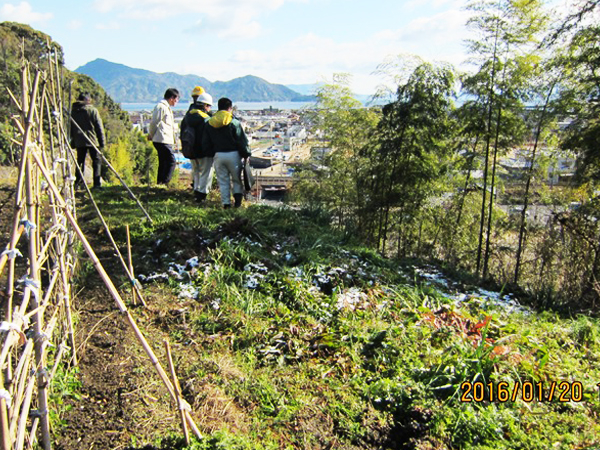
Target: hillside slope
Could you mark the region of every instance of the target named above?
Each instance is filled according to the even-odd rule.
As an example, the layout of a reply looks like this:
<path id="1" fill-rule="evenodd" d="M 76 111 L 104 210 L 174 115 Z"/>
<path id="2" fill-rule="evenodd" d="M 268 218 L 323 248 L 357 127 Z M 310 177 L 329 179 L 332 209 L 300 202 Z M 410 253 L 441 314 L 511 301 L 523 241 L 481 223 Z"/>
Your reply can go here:
<path id="1" fill-rule="evenodd" d="M 209 208 L 198 208 L 186 190 L 136 189 L 156 223 L 151 226 L 143 222 L 134 204 L 114 187 L 99 192 L 97 199 L 121 247 L 125 246 L 124 224 L 131 224 L 135 270 L 144 287 L 148 308 L 133 307 L 133 313 L 158 352 L 165 337 L 171 341 L 180 383 L 206 438 L 189 448 L 284 449 L 510 449 L 585 448 L 599 444 L 600 427 L 595 418 L 600 408 L 596 384 L 600 379 L 600 333 L 597 321 L 586 317 L 571 319 L 529 310 L 514 298 L 445 279 L 435 268 L 388 260 L 329 229 L 329 218 L 313 213 L 261 206 L 235 211 L 219 209 L 216 193 L 209 198 Z M 61 449 L 136 444 L 129 449 L 182 448 L 176 414 L 130 333 L 124 332 L 121 318 L 113 313 L 88 267 L 80 280 L 85 306 L 80 311 L 83 327 L 78 338 L 85 344 L 82 360 L 96 362 L 91 369 L 82 364 L 83 396 L 94 400 L 81 403 L 66 397 L 62 400 L 76 407 L 62 415 Z M 100 258 L 126 291 L 129 282 L 118 273 L 97 218 L 85 207 L 79 216 L 89 235 L 104 249 Z M 91 432 L 75 431 L 86 413 L 97 423 Z"/>
<path id="2" fill-rule="evenodd" d="M 6 124 L 0 128 L 0 164 L 13 164 L 18 156 L 16 148 L 11 142 L 14 138 L 14 131 L 8 125 L 11 121 L 11 116 L 18 112 L 10 96 L 9 91 L 17 98 L 21 98 L 21 91 L 22 57 L 31 65 L 29 69 L 33 75 L 36 66 L 48 71 L 48 57 L 57 62 L 57 66 L 61 72 L 60 77 L 71 92 L 66 92 L 64 96 L 70 96 L 72 101 L 82 92 L 88 92 L 92 94 L 94 104 L 100 111 L 107 133 L 109 145 L 125 137 L 130 133 L 131 123 L 128 115 L 105 91 L 101 85 L 88 76 L 70 71 L 63 65 L 64 61 L 63 49 L 60 44 L 52 40 L 50 36 L 27 25 L 14 22 L 1 22 L 0 27 L 0 38 L 2 42 L 3 60 L 3 69 L 0 73 L 0 122 Z M 64 106 L 70 109 L 70 104 Z"/>

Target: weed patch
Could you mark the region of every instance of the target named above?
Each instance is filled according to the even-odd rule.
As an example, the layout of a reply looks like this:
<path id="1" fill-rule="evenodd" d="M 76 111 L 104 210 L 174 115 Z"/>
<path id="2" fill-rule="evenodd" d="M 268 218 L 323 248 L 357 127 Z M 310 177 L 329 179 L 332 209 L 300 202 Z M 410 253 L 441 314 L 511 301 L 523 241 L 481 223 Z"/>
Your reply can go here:
<path id="1" fill-rule="evenodd" d="M 170 337 L 185 398 L 191 405 L 205 438 L 190 445 L 189 449 L 319 449 L 323 448 L 442 449 L 582 448 L 597 445 L 599 402 L 596 384 L 599 380 L 600 331 L 597 320 L 586 316 L 564 318 L 552 313 L 539 313 L 520 305 L 516 296 L 448 280 L 439 269 L 409 261 L 404 263 L 382 257 L 328 227 L 317 212 L 254 206 L 234 212 L 198 207 L 183 200 L 177 208 L 160 190 L 154 198 L 146 197 L 155 224 L 138 224 L 119 200 L 104 206 L 120 240 L 125 223 L 131 223 L 135 269 L 148 295 L 149 310 L 138 308 L 133 312 L 156 338 Z M 177 426 L 175 418 L 152 432 L 138 434 L 143 443 L 131 448 L 185 448 L 173 433 Z M 553 382 L 580 389 L 565 401 L 548 397 Z M 544 394 L 532 400 L 521 387 L 528 383 Z M 506 401 L 498 401 L 499 384 L 504 382 L 511 395 Z"/>

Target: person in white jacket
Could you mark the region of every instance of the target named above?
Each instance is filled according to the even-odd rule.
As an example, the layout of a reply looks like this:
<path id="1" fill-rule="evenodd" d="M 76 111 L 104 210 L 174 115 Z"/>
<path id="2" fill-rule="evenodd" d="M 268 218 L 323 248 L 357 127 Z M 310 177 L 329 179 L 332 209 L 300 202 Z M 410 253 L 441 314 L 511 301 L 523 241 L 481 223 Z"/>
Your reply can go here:
<path id="1" fill-rule="evenodd" d="M 180 95 L 178 90 L 174 88 L 170 88 L 165 91 L 164 97 L 156 106 L 153 111 L 149 129 L 148 139 L 152 142 L 158 153 L 159 164 L 158 168 L 157 181 L 158 184 L 167 184 L 171 180 L 176 165 L 176 161 L 173 149 L 175 142 L 175 125 L 173 113 L 170 107 L 174 107 L 178 102 Z"/>

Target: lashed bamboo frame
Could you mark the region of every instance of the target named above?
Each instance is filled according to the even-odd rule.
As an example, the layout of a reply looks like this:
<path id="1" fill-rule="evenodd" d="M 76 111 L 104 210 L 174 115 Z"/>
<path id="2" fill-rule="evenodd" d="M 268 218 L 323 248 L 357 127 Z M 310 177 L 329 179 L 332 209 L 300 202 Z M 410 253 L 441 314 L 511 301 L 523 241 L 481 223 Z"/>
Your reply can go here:
<path id="1" fill-rule="evenodd" d="M 36 67 L 32 77 L 30 66 L 24 61 L 22 71 L 22 97 L 18 99 L 9 93 L 20 115 L 12 119 L 21 135 L 21 158 L 16 189 L 14 213 L 10 238 L 0 258 L 0 277 L 8 266 L 5 305 L 3 326 L 7 332 L 0 335 L 0 376 L 0 389 L 4 389 L 0 398 L 0 450 L 19 450 L 33 447 L 35 440 L 39 441 L 43 450 L 50 450 L 52 446 L 48 409 L 49 385 L 66 350 L 71 349 L 71 364 L 77 364 L 71 306 L 71 281 L 76 261 L 74 241 L 80 241 L 120 311 L 126 319 L 172 398 L 178 405 L 187 441 L 187 426 L 200 439 L 201 434 L 192 417 L 189 405 L 182 399 L 176 378 L 171 378 L 165 371 L 77 223 L 73 184 L 73 168 L 77 168 L 69 146 L 62 111 L 62 93 L 58 60 L 56 55 L 48 58 L 48 71 L 43 71 Z M 47 371 L 48 347 L 51 342 L 58 347 L 52 371 Z M 27 243 L 26 266 L 17 264 L 17 247 L 24 248 L 22 240 L 25 235 Z M 133 281 L 133 266 L 130 255 L 128 265 L 121 256 L 121 262 L 129 278 Z M 133 282 L 133 289 L 140 301 L 144 303 L 139 287 Z M 42 220 L 42 209 L 50 212 L 49 219 Z M 24 271 L 20 287 L 16 275 Z M 98 214 L 110 235 L 108 227 L 97 208 Z M 45 136 L 44 124 L 50 132 Z M 170 373 L 174 377 L 174 367 Z"/>

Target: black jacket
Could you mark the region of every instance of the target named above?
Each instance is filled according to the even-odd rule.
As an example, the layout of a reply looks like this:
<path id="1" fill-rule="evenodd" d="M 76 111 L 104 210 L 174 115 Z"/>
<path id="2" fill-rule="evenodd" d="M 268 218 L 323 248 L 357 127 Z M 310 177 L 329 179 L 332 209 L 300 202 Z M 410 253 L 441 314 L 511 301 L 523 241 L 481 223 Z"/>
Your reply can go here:
<path id="1" fill-rule="evenodd" d="M 194 151 L 191 159 L 206 157 L 213 157 L 215 152 L 204 151 L 202 145 L 202 140 L 206 123 L 212 115 L 203 111 L 199 104 L 193 103 L 192 102 L 180 125 L 180 136 L 183 136 L 184 132 L 188 126 L 195 128 L 195 136 L 193 149 Z"/>
<path id="2" fill-rule="evenodd" d="M 238 151 L 241 157 L 245 158 L 250 156 L 250 148 L 248 139 L 239 120 L 235 118 L 228 111 L 218 111 L 207 123 L 204 131 L 202 144 L 204 151 L 213 153 Z"/>
<path id="3" fill-rule="evenodd" d="M 77 101 L 73 104 L 72 109 L 71 116 L 83 131 L 83 134 L 76 125 L 71 122 L 71 145 L 73 148 L 92 147 L 94 145 L 99 148 L 105 147 L 105 138 L 103 124 L 100 116 L 96 108 L 84 102 Z"/>

